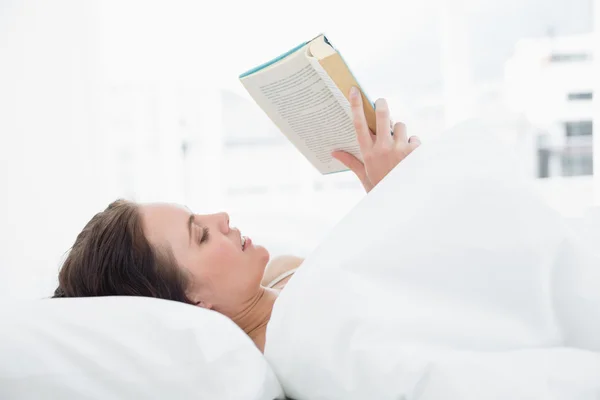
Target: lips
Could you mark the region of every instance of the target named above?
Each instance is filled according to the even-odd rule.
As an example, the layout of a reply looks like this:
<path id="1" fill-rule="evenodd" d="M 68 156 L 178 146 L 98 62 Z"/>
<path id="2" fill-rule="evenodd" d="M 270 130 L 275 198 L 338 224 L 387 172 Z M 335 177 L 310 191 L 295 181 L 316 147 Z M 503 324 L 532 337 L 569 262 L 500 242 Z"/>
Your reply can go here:
<path id="1" fill-rule="evenodd" d="M 242 236 L 241 240 L 242 242 L 242 250 L 244 251 L 252 245 L 252 242 L 250 238 L 245 236 Z"/>

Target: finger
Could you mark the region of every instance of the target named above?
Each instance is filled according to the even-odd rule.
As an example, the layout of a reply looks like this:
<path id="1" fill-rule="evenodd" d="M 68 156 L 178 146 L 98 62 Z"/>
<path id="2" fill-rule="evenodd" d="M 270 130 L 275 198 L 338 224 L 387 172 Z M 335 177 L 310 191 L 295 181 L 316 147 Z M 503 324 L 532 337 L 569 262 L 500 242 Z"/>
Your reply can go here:
<path id="1" fill-rule="evenodd" d="M 378 99 L 375 104 L 376 108 L 376 142 L 377 142 L 383 145 L 389 145 L 394 142 L 391 135 L 390 126 L 390 122 L 389 109 L 387 103 L 385 99 Z"/>
<path id="2" fill-rule="evenodd" d="M 407 143 L 407 132 L 406 125 L 401 122 L 397 122 L 399 123 L 394 124 L 393 130 L 394 134 L 394 138 L 396 142 L 403 143 Z"/>
<path id="3" fill-rule="evenodd" d="M 359 145 L 363 154 L 371 148 L 373 144 L 373 140 L 365 117 L 362 100 L 360 92 L 356 87 L 352 87 L 349 96 L 351 108 L 353 116 L 353 122 L 356 132 Z"/>
<path id="4" fill-rule="evenodd" d="M 421 144 L 421 143 L 420 139 L 416 136 L 411 136 L 408 141 L 410 149 L 413 150 L 420 146 Z"/>
<path id="5" fill-rule="evenodd" d="M 370 184 L 363 163 L 351 154 L 343 151 L 336 151 L 332 153 L 332 156 L 343 164 L 353 172 L 355 173 L 365 188 Z"/>

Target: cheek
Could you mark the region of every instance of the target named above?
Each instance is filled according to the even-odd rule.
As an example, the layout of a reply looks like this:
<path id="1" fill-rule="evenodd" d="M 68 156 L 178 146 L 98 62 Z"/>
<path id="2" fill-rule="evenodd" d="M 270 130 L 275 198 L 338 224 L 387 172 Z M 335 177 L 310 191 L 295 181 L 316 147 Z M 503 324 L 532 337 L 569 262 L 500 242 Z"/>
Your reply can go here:
<path id="1" fill-rule="evenodd" d="M 184 264 L 189 272 L 193 275 L 196 281 L 206 284 L 212 284 L 217 283 L 228 275 L 232 273 L 231 269 L 235 268 L 236 260 L 234 249 L 226 243 L 214 241 L 202 249 L 196 249 L 186 255 Z"/>
<path id="2" fill-rule="evenodd" d="M 235 247 L 234 243 L 228 240 L 217 240 L 216 238 L 197 254 L 193 261 L 194 275 L 198 281 L 215 289 L 222 290 L 229 288 L 233 290 L 237 290 L 241 287 L 246 287 L 252 282 L 261 280 L 267 263 L 269 259 L 269 253 L 263 248 L 258 246 L 250 252 L 243 252 Z"/>
<path id="3" fill-rule="evenodd" d="M 211 265 L 211 270 L 218 274 L 227 275 L 241 267 L 243 262 L 243 253 L 234 247 L 232 243 L 227 241 L 222 241 L 222 242 L 214 244 L 207 255 L 208 261 L 208 265 Z"/>

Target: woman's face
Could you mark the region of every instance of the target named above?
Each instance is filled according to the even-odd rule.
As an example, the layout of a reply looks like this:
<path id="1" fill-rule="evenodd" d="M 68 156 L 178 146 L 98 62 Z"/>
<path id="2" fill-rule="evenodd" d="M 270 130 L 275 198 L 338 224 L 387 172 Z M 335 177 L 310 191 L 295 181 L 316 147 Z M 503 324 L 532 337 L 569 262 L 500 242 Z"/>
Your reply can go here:
<path id="1" fill-rule="evenodd" d="M 170 204 L 149 204 L 140 206 L 144 228 L 148 241 L 156 248 L 167 248 L 171 250 L 178 264 L 190 274 L 191 284 L 188 290 L 188 297 L 201 306 L 223 312 L 231 310 L 252 298 L 259 288 L 270 255 L 264 247 L 254 245 L 248 237 L 244 246 L 241 232 L 236 228 L 229 227 L 229 216 L 225 213 L 205 215 L 194 214 L 184 207 Z"/>

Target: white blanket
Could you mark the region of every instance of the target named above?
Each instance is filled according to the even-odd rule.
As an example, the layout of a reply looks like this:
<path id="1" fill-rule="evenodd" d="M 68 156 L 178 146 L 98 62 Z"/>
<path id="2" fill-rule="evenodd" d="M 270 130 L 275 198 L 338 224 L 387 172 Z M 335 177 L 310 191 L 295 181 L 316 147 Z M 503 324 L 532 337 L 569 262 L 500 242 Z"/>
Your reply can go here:
<path id="1" fill-rule="evenodd" d="M 509 149 L 477 122 L 469 122 L 447 132 L 435 142 L 423 145 L 400 164 L 338 224 L 323 244 L 309 256 L 277 300 L 268 329 L 265 354 L 289 397 L 300 399 L 600 399 L 600 263 L 587 253 L 559 215 L 550 210 L 521 177 Z"/>

